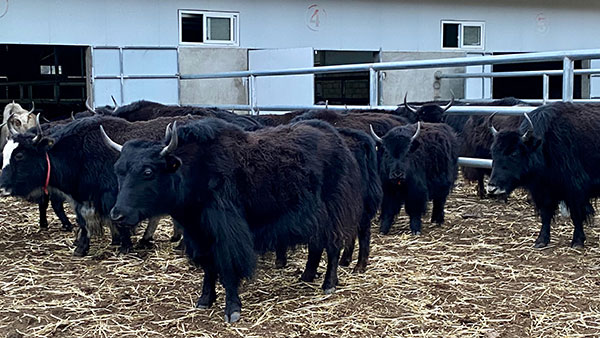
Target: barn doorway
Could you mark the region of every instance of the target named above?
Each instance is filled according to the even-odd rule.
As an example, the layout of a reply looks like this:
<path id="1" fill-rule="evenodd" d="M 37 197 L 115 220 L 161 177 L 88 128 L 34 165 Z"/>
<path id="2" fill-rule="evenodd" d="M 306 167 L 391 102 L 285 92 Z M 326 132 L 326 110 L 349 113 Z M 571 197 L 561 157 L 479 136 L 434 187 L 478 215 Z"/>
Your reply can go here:
<path id="1" fill-rule="evenodd" d="M 492 82 L 493 94 L 493 98 L 500 98 L 512 96 L 521 99 L 543 99 L 543 76 L 535 76 L 533 77 L 493 78 Z M 563 70 L 563 61 L 556 62 L 541 62 L 514 64 L 505 64 L 493 65 L 493 72 L 522 71 L 545 70 Z M 562 99 L 562 76 L 549 76 L 549 99 Z M 574 78 L 574 99 L 582 99 L 582 76 L 576 75 Z M 582 69 L 582 61 L 574 61 L 574 69 Z"/>
<path id="2" fill-rule="evenodd" d="M 333 105 L 369 105 L 369 71 L 364 72 L 339 73 L 325 74 L 315 74 L 315 94 L 314 96 L 316 104 L 327 102 Z M 315 51 L 315 55 L 314 66 L 324 66 L 363 63 L 373 63 L 379 61 L 379 52 L 367 51 L 319 51 Z"/>
<path id="3" fill-rule="evenodd" d="M 0 98 L 2 110 L 7 103 L 14 101 L 20 104 L 26 109 L 30 109 L 32 104 L 35 103 L 36 112 L 40 112 L 46 119 L 56 119 L 68 117 L 72 110 L 76 112 L 85 110 L 85 101 L 87 97 L 86 82 L 86 46 L 81 46 L 0 44 Z"/>

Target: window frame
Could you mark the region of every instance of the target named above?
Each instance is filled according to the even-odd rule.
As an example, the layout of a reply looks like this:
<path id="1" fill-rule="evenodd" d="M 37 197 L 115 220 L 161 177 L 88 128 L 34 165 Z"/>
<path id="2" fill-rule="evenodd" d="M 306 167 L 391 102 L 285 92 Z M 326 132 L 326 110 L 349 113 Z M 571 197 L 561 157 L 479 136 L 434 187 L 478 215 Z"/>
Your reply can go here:
<path id="1" fill-rule="evenodd" d="M 239 12 L 215 11 L 197 10 L 179 9 L 178 14 L 179 40 L 179 45 L 190 46 L 226 46 L 239 47 Z M 183 36 L 183 31 L 182 27 L 183 21 L 182 19 L 184 14 L 202 15 L 202 35 L 203 42 L 187 42 L 182 40 Z M 230 19 L 230 40 L 208 40 L 208 18 L 226 18 Z"/>
<path id="2" fill-rule="evenodd" d="M 440 44 L 442 50 L 485 50 L 485 21 L 448 20 L 441 20 L 440 29 L 440 35 L 441 39 Z M 458 24 L 458 47 L 444 47 L 444 24 Z M 481 42 L 479 46 L 466 46 L 463 44 L 464 38 L 464 26 L 475 27 L 480 27 L 480 34 Z"/>

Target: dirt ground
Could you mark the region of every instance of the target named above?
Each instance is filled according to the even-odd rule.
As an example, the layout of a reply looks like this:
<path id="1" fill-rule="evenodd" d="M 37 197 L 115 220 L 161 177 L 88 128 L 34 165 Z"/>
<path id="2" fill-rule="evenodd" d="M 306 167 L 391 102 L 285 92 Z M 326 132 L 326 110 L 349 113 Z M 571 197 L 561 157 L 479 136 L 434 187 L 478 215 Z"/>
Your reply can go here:
<path id="1" fill-rule="evenodd" d="M 241 321 L 231 326 L 223 322 L 224 292 L 219 286 L 217 304 L 208 310 L 195 309 L 194 304 L 201 291 L 202 271 L 190 266 L 169 241 L 171 223 L 165 220 L 159 230 L 154 249 L 118 256 L 108 237 L 93 239 L 89 257 L 72 257 L 74 234 L 61 232 L 59 222 L 50 210 L 50 230 L 40 231 L 37 224 L 37 206 L 8 198 L 0 202 L 0 335 L 8 337 L 270 337 L 521 337 L 600 337 L 600 268 L 599 227 L 586 226 L 587 242 L 584 251 L 569 248 L 573 226 L 569 220 L 557 217 L 553 227 L 550 247 L 543 250 L 533 249 L 533 243 L 539 229 L 539 221 L 523 193 L 513 194 L 508 203 L 477 199 L 473 185 L 459 184 L 448 201 L 445 224 L 440 228 L 424 221 L 423 236 L 409 236 L 407 217 L 400 216 L 390 235 L 379 236 L 374 225 L 370 266 L 365 274 L 353 275 L 350 268 L 339 268 L 340 284 L 336 293 L 325 296 L 320 289 L 321 279 L 309 284 L 298 280 L 306 258 L 306 250 L 298 250 L 291 255 L 288 266 L 281 270 L 274 269 L 273 255 L 261 257 L 255 277 L 241 285 L 243 308 Z M 319 272 L 324 271 L 324 258 Z"/>

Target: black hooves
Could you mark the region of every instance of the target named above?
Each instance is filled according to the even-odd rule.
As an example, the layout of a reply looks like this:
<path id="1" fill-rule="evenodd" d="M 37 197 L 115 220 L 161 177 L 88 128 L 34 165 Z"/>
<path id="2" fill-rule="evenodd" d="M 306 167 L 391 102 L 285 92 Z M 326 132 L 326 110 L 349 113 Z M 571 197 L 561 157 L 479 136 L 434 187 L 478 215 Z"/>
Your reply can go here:
<path id="1" fill-rule="evenodd" d="M 225 314 L 225 322 L 229 323 L 233 323 L 237 322 L 240 318 L 241 317 L 241 313 L 238 311 L 234 311 L 230 314 Z"/>

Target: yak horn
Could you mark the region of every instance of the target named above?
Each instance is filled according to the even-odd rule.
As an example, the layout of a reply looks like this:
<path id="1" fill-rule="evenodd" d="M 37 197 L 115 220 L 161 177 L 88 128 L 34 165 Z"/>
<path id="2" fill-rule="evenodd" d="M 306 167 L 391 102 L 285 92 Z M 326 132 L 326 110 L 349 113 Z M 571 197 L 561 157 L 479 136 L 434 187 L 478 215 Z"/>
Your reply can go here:
<path id="1" fill-rule="evenodd" d="M 453 105 L 454 101 L 454 95 L 452 95 L 452 97 L 450 101 L 446 106 L 440 108 L 444 109 L 443 110 L 444 113 L 446 111 Z"/>
<path id="2" fill-rule="evenodd" d="M 71 115 L 72 122 L 73 121 L 75 121 L 74 113 L 72 110 Z"/>
<path id="3" fill-rule="evenodd" d="M 407 103 L 407 94 L 409 93 L 406 93 L 404 99 L 404 104 L 406 108 L 407 109 L 412 112 L 415 113 L 417 113 L 418 108 L 415 108 L 411 106 Z"/>
<path id="4" fill-rule="evenodd" d="M 178 144 L 177 123 L 178 122 L 174 121 L 169 133 L 170 135 L 170 139 L 169 144 L 162 149 L 160 153 L 160 156 L 164 156 L 170 153 L 176 149 Z"/>
<path id="5" fill-rule="evenodd" d="M 96 112 L 92 106 L 90 105 L 89 100 L 86 100 L 85 103 L 86 109 L 94 114 L 96 114 Z"/>
<path id="6" fill-rule="evenodd" d="M 488 119 L 488 126 L 491 132 L 494 137 L 498 134 L 498 130 L 493 126 L 492 120 L 495 115 L 498 112 L 495 112 L 491 114 Z"/>
<path id="7" fill-rule="evenodd" d="M 530 131 L 532 131 L 533 133 L 534 127 L 532 121 L 527 113 L 525 111 L 524 116 L 527 121 L 528 121 L 530 128 L 522 135 L 522 139 L 525 139 L 529 132 Z"/>
<path id="8" fill-rule="evenodd" d="M 417 138 L 421 131 L 421 123 L 419 120 L 417 123 L 417 128 L 415 133 L 411 138 L 410 142 L 412 143 L 412 141 L 413 141 Z"/>
<path id="9" fill-rule="evenodd" d="M 169 137 L 170 133 L 171 123 L 170 123 L 166 126 L 165 135 L 165 142 Z"/>
<path id="10" fill-rule="evenodd" d="M 383 142 L 382 138 L 377 135 L 374 130 L 371 124 L 370 127 L 370 131 L 372 136 L 377 143 L 381 143 Z"/>
<path id="11" fill-rule="evenodd" d="M 111 95 L 111 98 L 113 102 L 115 107 L 114 110 L 116 110 L 120 107 L 119 106 L 115 98 L 113 98 L 115 97 Z"/>
<path id="12" fill-rule="evenodd" d="M 109 137 L 106 133 L 102 125 L 100 125 L 100 130 L 103 137 L 103 139 L 105 143 L 108 147 L 120 152 L 122 151 L 123 146 L 115 142 L 111 139 Z"/>
<path id="13" fill-rule="evenodd" d="M 40 123 L 40 113 L 39 113 L 36 115 L 35 124 L 37 130 L 37 134 L 33 139 L 32 141 L 35 143 L 39 142 L 43 136 L 43 132 Z"/>
<path id="14" fill-rule="evenodd" d="M 27 113 L 32 114 L 35 109 L 35 104 L 33 100 L 32 103 L 32 107 L 30 111 Z"/>

